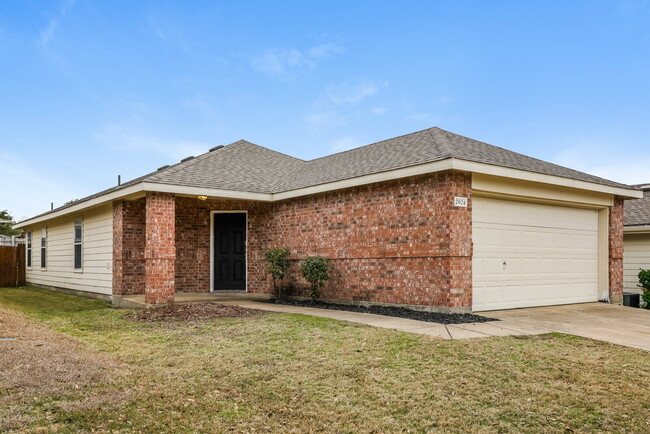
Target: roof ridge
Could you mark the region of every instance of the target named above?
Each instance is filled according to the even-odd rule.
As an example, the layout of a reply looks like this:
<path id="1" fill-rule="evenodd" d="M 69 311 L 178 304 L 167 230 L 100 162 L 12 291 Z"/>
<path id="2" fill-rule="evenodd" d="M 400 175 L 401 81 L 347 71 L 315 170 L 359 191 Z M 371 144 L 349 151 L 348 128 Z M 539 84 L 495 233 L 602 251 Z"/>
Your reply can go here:
<path id="1" fill-rule="evenodd" d="M 310 160 L 302 160 L 308 163 L 314 162 L 320 160 L 329 158 L 338 155 L 344 154 L 371 146 L 376 145 L 390 141 L 417 134 L 429 131 L 438 127 L 432 127 L 421 130 L 386 139 L 375 142 L 357 147 L 343 151 L 338 152 L 320 157 Z"/>
<path id="2" fill-rule="evenodd" d="M 245 140 L 239 140 L 223 146 L 225 147 L 212 151 L 208 151 L 201 154 L 189 160 L 181 161 L 170 166 L 162 170 L 154 172 L 145 176 L 147 177 L 159 174 L 166 173 L 172 174 L 178 172 L 178 170 L 187 168 L 192 166 L 200 161 L 202 161 L 206 158 L 212 154 L 216 155 L 216 153 L 225 148 L 232 145 Z M 173 171 L 169 169 L 177 169 Z"/>
<path id="3" fill-rule="evenodd" d="M 440 153 L 442 158 L 449 158 L 453 157 L 453 147 L 448 139 L 444 133 L 445 131 L 437 127 L 433 127 L 426 131 L 428 131 Z"/>
<path id="4" fill-rule="evenodd" d="M 259 145 L 255 143 L 248 141 L 244 139 L 241 139 L 226 146 L 228 146 L 236 144 L 242 142 L 265 150 L 270 151 L 276 154 L 296 160 L 301 162 L 305 162 L 305 160 L 293 156 L 288 154 L 283 153 L 267 147 Z"/>

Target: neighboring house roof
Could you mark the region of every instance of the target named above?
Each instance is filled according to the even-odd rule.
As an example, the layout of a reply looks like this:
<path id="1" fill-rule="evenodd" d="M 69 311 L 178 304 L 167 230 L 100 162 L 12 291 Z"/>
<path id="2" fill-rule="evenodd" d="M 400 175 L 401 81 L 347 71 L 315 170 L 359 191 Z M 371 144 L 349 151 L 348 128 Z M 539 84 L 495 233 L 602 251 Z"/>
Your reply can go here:
<path id="1" fill-rule="evenodd" d="M 643 226 L 650 225 L 650 184 L 641 184 L 633 186 L 643 190 L 643 198 L 634 200 L 626 200 L 624 207 L 624 226 Z"/>
<path id="2" fill-rule="evenodd" d="M 194 158 L 185 159 L 180 162 L 79 200 L 32 218 L 40 217 L 142 183 L 158 184 L 266 194 L 274 194 L 411 167 L 434 162 L 453 159 L 496 166 L 629 190 L 629 186 L 530 157 L 465 137 L 435 127 L 309 161 L 299 159 L 241 140 L 222 147 L 215 147 L 209 152 Z"/>

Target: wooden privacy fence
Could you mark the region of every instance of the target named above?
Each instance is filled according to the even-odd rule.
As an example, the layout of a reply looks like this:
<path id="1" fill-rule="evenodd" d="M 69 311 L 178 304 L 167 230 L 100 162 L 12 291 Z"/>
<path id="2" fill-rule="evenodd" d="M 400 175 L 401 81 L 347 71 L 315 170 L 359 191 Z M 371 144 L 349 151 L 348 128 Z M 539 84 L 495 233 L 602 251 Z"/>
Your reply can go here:
<path id="1" fill-rule="evenodd" d="M 16 246 L 0 246 L 0 287 L 6 287 L 21 286 L 25 284 L 26 277 L 25 272 L 25 244 L 21 244 Z"/>

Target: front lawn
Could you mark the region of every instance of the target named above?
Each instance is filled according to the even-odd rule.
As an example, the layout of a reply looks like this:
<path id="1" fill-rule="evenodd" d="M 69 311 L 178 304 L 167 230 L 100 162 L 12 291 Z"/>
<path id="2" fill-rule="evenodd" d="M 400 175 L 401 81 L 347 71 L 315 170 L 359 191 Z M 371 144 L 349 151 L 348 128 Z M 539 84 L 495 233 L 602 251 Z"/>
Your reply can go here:
<path id="1" fill-rule="evenodd" d="M 447 341 L 424 336 L 302 315 L 266 314 L 183 321 L 138 321 L 132 311 L 112 309 L 107 303 L 30 288 L 0 289 L 0 338 L 18 338 L 0 341 L 0 430 L 98 431 L 294 431 L 376 432 L 397 431 L 646 431 L 650 430 L 650 354 L 643 351 L 560 334 Z"/>

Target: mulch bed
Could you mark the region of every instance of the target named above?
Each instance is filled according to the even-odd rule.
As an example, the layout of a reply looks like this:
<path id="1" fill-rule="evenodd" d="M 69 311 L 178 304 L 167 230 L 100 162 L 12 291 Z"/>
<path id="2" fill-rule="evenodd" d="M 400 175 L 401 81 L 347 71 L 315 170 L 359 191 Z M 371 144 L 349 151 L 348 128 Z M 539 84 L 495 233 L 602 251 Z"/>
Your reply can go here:
<path id="1" fill-rule="evenodd" d="M 443 324 L 460 324 L 467 323 L 496 321 L 496 319 L 473 314 L 444 313 L 417 311 L 400 307 L 374 306 L 364 306 L 335 304 L 311 300 L 302 300 L 270 299 L 270 303 L 304 307 L 336 310 L 365 313 L 410 319 Z"/>
<path id="2" fill-rule="evenodd" d="M 180 303 L 148 309 L 138 310 L 126 314 L 125 317 L 131 320 L 141 322 L 185 321 L 197 321 L 215 318 L 248 317 L 259 316 L 262 312 L 257 310 L 228 305 L 213 303 Z"/>

